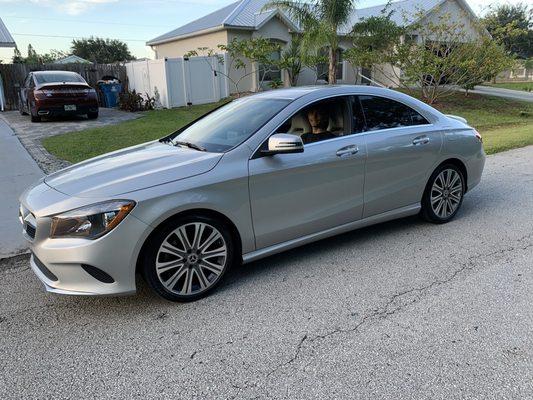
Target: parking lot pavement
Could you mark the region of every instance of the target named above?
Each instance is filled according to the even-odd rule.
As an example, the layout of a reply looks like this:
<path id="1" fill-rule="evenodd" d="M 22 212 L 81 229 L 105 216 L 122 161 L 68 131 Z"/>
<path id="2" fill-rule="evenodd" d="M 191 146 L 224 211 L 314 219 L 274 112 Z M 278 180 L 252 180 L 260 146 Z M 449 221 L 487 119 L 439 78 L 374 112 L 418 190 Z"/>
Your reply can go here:
<path id="1" fill-rule="evenodd" d="M 224 285 L 210 297 L 194 303 L 173 304 L 155 297 L 142 285 L 138 296 L 117 298 L 74 298 L 47 294 L 29 268 L 26 256 L 6 260 L 0 264 L 0 399 L 41 398 L 168 398 L 407 399 L 533 399 L 533 304 L 531 297 L 533 282 L 533 146 L 489 157 L 481 185 L 466 196 L 463 207 L 455 220 L 445 225 L 433 225 L 411 218 L 379 225 L 332 238 L 244 266 L 232 272 Z"/>
<path id="2" fill-rule="evenodd" d="M 18 219 L 19 203 L 18 198 L 27 187 L 42 177 L 43 173 L 21 144 L 11 129 L 0 118 L 0 239 L 0 259 L 26 251 L 27 247 L 27 243 L 22 236 L 22 228 Z"/>
<path id="3" fill-rule="evenodd" d="M 38 123 L 32 123 L 30 117 L 20 115 L 18 111 L 9 111 L 0 113 L 0 119 L 3 118 L 8 125 L 13 129 L 21 142 L 43 171 L 48 174 L 70 165 L 66 162 L 58 159 L 48 153 L 40 143 L 43 138 L 69 132 L 78 131 L 90 128 L 99 127 L 110 125 L 133 119 L 139 118 L 141 114 L 127 112 L 115 109 L 105 108 L 99 108 L 99 118 L 95 120 L 90 120 L 83 116 L 76 116 L 59 118 L 55 118 L 48 120 L 45 119 Z"/>

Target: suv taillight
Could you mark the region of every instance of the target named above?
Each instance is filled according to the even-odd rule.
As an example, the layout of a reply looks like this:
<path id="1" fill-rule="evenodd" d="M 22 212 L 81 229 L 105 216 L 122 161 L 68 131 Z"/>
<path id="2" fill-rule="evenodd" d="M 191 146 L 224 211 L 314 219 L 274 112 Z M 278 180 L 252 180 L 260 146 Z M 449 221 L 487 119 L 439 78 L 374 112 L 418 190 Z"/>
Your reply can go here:
<path id="1" fill-rule="evenodd" d="M 473 131 L 475 132 L 475 135 L 479 142 L 482 143 L 483 143 L 483 141 L 482 137 L 478 131 L 477 130 Z"/>

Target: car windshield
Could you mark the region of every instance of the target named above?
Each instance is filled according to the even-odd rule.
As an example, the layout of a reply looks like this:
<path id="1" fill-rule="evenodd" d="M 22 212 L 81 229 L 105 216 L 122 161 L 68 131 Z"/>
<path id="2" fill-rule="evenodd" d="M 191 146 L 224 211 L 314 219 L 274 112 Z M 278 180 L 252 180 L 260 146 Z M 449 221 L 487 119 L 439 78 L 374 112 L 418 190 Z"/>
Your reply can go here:
<path id="1" fill-rule="evenodd" d="M 67 82 L 75 82 L 86 83 L 81 76 L 77 74 L 60 72 L 51 72 L 49 73 L 45 73 L 35 74 L 35 78 L 38 84 L 42 84 L 46 83 Z"/>
<path id="2" fill-rule="evenodd" d="M 177 145 L 192 145 L 210 152 L 225 152 L 245 141 L 288 104 L 291 100 L 283 99 L 259 99 L 253 97 L 236 100 L 218 109 L 202 118 L 172 138 L 172 142 Z"/>

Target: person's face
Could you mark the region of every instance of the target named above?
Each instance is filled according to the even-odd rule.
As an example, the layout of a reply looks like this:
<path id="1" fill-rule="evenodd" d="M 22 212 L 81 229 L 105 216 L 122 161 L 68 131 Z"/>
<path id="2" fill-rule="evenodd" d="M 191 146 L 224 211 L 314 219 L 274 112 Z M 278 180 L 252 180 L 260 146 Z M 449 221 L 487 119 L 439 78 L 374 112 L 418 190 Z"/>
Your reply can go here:
<path id="1" fill-rule="evenodd" d="M 329 120 L 327 113 L 325 111 L 318 108 L 314 108 L 310 110 L 309 110 L 307 114 L 307 117 L 311 127 L 316 128 L 321 128 L 325 129 L 328 126 Z"/>

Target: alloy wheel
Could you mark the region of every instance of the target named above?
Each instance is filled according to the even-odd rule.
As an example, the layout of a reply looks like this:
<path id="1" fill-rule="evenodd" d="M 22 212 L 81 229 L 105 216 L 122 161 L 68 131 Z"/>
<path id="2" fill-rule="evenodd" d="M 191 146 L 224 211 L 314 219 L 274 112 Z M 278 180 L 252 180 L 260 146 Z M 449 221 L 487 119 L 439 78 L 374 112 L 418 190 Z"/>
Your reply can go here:
<path id="1" fill-rule="evenodd" d="M 463 183 L 460 174 L 454 169 L 449 168 L 441 171 L 434 180 L 431 190 L 430 200 L 432 209 L 435 214 L 442 219 L 446 219 L 455 213 L 461 202 L 463 194 Z"/>
<path id="2" fill-rule="evenodd" d="M 184 223 L 169 234 L 161 244 L 157 253 L 155 266 L 158 279 L 167 290 L 175 294 L 188 296 L 198 294 L 211 288 L 220 278 L 226 266 L 228 255 L 228 248 L 223 236 L 214 226 L 203 222 Z"/>

